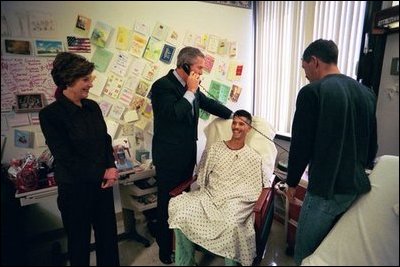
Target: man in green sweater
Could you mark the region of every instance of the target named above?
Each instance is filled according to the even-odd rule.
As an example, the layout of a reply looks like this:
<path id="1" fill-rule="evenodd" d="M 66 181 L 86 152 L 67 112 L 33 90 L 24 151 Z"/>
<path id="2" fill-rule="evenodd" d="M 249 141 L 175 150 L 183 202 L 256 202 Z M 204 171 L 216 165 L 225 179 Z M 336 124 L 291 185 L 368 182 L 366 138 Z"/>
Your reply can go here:
<path id="1" fill-rule="evenodd" d="M 299 266 L 304 258 L 311 255 L 339 218 L 351 205 L 357 196 L 370 191 L 371 186 L 365 170 L 373 161 L 377 152 L 376 105 L 376 97 L 373 91 L 351 78 L 341 74 L 337 66 L 338 49 L 335 43 L 330 40 L 319 39 L 310 44 L 303 53 L 302 66 L 310 83 L 302 88 L 299 92 L 296 103 L 296 110 L 292 127 L 292 134 L 289 158 L 287 181 L 288 189 L 286 193 L 289 201 L 293 202 L 297 186 L 308 164 L 308 189 L 302 207 L 298 223 L 294 256 L 295 261 Z"/>

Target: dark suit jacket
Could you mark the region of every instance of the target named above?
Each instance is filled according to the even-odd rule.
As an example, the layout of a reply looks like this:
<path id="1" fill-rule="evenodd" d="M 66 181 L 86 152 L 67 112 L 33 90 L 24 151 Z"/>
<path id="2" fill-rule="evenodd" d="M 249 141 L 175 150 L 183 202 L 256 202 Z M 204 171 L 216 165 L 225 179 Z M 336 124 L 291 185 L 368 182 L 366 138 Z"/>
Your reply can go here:
<path id="1" fill-rule="evenodd" d="M 151 89 L 151 98 L 154 116 L 154 134 L 152 146 L 152 153 L 154 165 L 163 169 L 176 170 L 181 170 L 186 168 L 196 161 L 196 154 L 197 128 L 200 108 L 214 115 L 227 119 L 231 116 L 232 111 L 226 107 L 202 93 L 198 90 L 195 94 L 194 107 L 194 116 L 192 113 L 192 105 L 183 96 L 186 90 L 174 75 L 171 69 L 168 74 L 154 82 Z"/>

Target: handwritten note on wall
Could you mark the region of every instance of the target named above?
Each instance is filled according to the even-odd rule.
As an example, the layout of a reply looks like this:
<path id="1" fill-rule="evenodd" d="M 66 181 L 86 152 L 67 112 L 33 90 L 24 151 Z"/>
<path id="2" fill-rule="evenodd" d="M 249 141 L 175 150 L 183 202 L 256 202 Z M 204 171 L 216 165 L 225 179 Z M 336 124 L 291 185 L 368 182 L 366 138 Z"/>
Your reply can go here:
<path id="1" fill-rule="evenodd" d="M 13 106 L 15 106 L 15 93 L 44 93 L 48 105 L 49 104 L 54 101 L 54 94 L 56 86 L 53 81 L 50 73 L 52 68 L 53 57 L 49 58 L 41 57 L 43 58 L 33 57 L 9 57 L 1 56 L 1 112 L 11 111 Z"/>

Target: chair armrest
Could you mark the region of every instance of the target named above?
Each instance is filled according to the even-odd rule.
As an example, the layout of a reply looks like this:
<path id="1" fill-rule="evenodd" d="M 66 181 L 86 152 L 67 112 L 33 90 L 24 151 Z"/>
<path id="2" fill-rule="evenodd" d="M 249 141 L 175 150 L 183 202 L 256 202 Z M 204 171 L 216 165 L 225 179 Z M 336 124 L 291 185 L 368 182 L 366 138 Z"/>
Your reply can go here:
<path id="1" fill-rule="evenodd" d="M 196 177 L 194 176 L 184 181 L 176 187 L 169 192 L 169 195 L 172 197 L 178 196 L 179 195 L 184 191 L 189 189 L 192 183 L 196 181 Z"/>
<path id="2" fill-rule="evenodd" d="M 264 204 L 265 204 L 269 201 L 266 200 L 269 199 L 272 195 L 273 190 L 271 189 L 273 188 L 269 187 L 267 188 L 263 188 L 261 193 L 253 209 L 254 212 L 257 213 L 261 212 Z"/>
<path id="3" fill-rule="evenodd" d="M 263 188 L 261 193 L 253 209 L 253 210 L 255 217 L 255 228 L 256 232 L 259 232 L 264 224 L 266 216 L 266 215 L 268 211 L 272 205 L 273 201 L 273 195 L 274 191 L 273 188 L 269 187 L 270 188 Z"/>

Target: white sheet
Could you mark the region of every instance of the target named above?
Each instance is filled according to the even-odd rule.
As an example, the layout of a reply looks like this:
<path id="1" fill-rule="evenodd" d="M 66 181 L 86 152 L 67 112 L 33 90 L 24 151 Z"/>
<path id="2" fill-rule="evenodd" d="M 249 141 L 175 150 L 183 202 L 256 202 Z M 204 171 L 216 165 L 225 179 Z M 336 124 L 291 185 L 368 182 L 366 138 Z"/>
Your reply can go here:
<path id="1" fill-rule="evenodd" d="M 313 254 L 303 260 L 302 266 L 329 265 L 360 265 L 399 266 L 399 217 L 398 213 L 399 193 L 399 156 L 381 156 L 379 161 L 370 175 L 370 179 L 372 187 L 370 192 L 360 197 L 342 217 L 330 232 Z"/>

